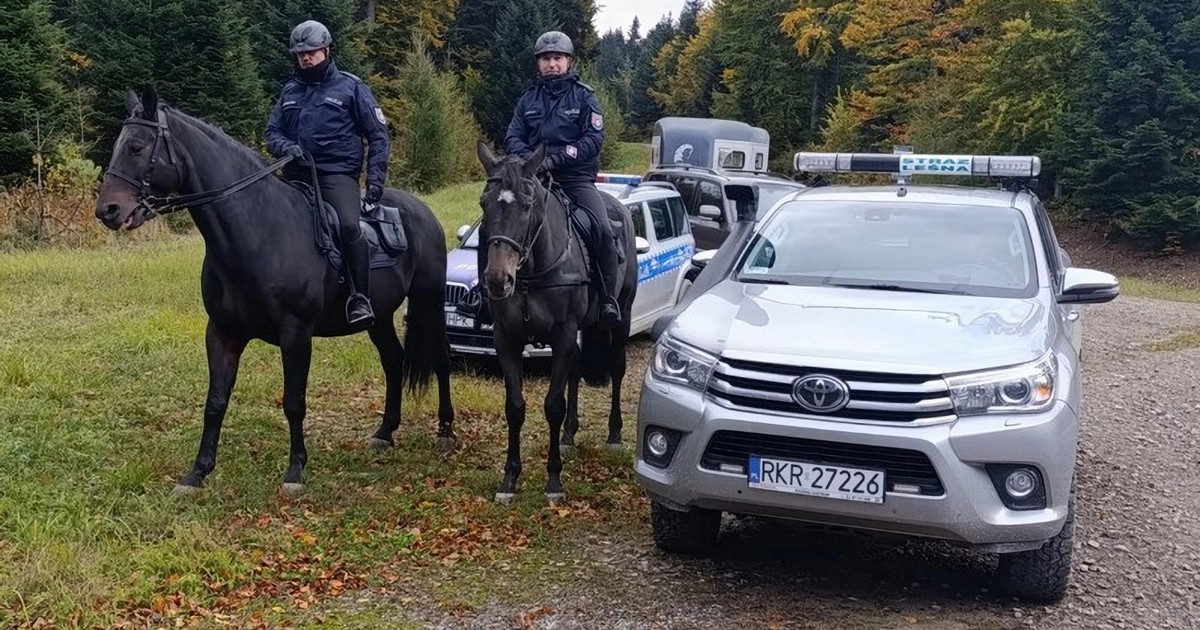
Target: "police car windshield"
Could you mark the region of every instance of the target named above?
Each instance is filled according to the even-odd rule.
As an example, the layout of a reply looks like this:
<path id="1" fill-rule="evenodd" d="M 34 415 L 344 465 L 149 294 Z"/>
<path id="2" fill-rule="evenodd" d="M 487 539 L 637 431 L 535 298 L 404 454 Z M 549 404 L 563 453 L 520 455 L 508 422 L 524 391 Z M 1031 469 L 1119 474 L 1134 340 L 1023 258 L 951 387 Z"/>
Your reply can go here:
<path id="1" fill-rule="evenodd" d="M 478 248 L 479 244 L 479 224 L 477 223 L 470 228 L 470 231 L 462 242 L 460 247 L 465 248 Z"/>
<path id="2" fill-rule="evenodd" d="M 859 289 L 885 288 L 889 290 L 1001 297 L 1032 297 L 1037 287 L 1031 240 L 1022 214 L 1017 209 L 908 202 L 811 202 L 789 201 L 760 228 L 739 268 L 739 281 L 783 280 L 790 284 L 852 287 Z"/>
<path id="3" fill-rule="evenodd" d="M 760 216 L 765 215 L 780 199 L 789 194 L 796 192 L 801 188 L 794 186 L 757 182 L 758 194 L 757 208 Z"/>

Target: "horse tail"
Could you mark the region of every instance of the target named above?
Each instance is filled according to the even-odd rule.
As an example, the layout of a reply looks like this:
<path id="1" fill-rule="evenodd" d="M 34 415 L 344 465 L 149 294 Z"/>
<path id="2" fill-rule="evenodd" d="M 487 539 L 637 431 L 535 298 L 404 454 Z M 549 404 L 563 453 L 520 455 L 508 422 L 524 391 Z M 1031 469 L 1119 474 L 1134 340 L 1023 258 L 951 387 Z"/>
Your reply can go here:
<path id="1" fill-rule="evenodd" d="M 587 384 L 594 387 L 603 387 L 608 385 L 610 368 L 610 357 L 612 349 L 612 333 L 597 326 L 590 326 L 581 332 L 580 374 Z"/>
<path id="2" fill-rule="evenodd" d="M 432 375 L 449 371 L 450 361 L 445 319 L 444 302 L 446 275 L 446 255 L 444 247 L 444 235 L 431 210 L 415 198 L 411 198 L 411 204 L 417 209 L 423 210 L 422 221 L 413 221 L 414 228 L 430 232 L 419 237 L 433 243 L 438 250 L 431 260 L 418 258 L 412 284 L 408 295 L 407 320 L 404 343 L 405 359 L 402 375 L 402 382 L 409 392 L 414 393 L 427 391 Z"/>

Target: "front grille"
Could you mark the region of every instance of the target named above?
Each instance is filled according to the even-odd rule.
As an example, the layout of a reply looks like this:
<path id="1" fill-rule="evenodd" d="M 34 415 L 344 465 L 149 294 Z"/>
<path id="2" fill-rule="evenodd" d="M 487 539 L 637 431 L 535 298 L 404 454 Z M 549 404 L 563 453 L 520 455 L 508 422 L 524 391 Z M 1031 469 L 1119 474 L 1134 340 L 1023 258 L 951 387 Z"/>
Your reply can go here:
<path id="1" fill-rule="evenodd" d="M 466 285 L 457 283 L 447 283 L 445 287 L 445 304 L 450 305 L 455 305 L 469 292 L 469 288 Z"/>
<path id="2" fill-rule="evenodd" d="M 750 409 L 849 420 L 928 424 L 955 420 L 953 407 L 945 381 L 937 375 L 910 375 L 823 369 L 746 361 L 724 358 L 715 367 L 707 389 L 709 396 L 732 406 Z M 814 413 L 804 409 L 792 398 L 792 385 L 799 378 L 815 374 L 823 374 L 838 378 L 848 385 L 849 401 L 842 409 L 829 413 Z"/>
<path id="3" fill-rule="evenodd" d="M 730 431 L 718 431 L 712 437 L 701 459 L 701 468 L 719 471 L 722 464 L 747 467 L 750 455 L 839 466 L 885 470 L 887 491 L 893 491 L 897 483 L 918 486 L 922 496 L 940 496 L 944 494 L 944 487 L 927 456 L 918 451 L 885 447 Z"/>

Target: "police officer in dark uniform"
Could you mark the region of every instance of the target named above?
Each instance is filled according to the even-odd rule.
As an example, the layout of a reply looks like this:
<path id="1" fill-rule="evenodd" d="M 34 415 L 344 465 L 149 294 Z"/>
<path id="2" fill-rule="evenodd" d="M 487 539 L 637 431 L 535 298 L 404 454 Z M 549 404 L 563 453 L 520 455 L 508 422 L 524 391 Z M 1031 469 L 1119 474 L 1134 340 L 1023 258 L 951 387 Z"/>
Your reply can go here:
<path id="1" fill-rule="evenodd" d="M 315 165 L 321 196 L 338 211 L 341 247 L 354 285 L 346 306 L 348 324 L 357 328 L 370 326 L 375 319 L 369 299 L 369 250 L 359 226 L 361 211 L 358 179 L 363 167 L 363 138 L 368 141 L 366 202 L 375 203 L 382 198 L 390 144 L 385 117 L 370 89 L 360 78 L 338 69 L 330 56 L 331 34 L 322 23 L 310 20 L 297 25 L 291 33 L 289 51 L 296 56 L 298 68 L 284 87 L 266 128 L 267 149 L 276 158 L 288 155 L 298 158 L 284 167 L 284 176 L 291 180 L 311 181 L 310 165 L 302 159 L 308 154 Z"/>
<path id="2" fill-rule="evenodd" d="M 540 144 L 546 144 L 546 157 L 541 168 L 549 172 L 574 202 L 586 208 L 597 220 L 593 222 L 598 233 L 593 246 L 592 257 L 597 261 L 603 285 L 600 319 L 601 326 L 612 327 L 620 322 L 621 316 L 616 300 L 617 284 L 617 254 L 605 203 L 595 185 L 600 153 L 605 137 L 602 112 L 593 89 L 579 80 L 579 76 L 571 67 L 574 51 L 572 40 L 562 32 L 550 31 L 538 37 L 534 48 L 539 74 L 537 82 L 521 95 L 506 133 L 505 152 L 526 157 Z"/>

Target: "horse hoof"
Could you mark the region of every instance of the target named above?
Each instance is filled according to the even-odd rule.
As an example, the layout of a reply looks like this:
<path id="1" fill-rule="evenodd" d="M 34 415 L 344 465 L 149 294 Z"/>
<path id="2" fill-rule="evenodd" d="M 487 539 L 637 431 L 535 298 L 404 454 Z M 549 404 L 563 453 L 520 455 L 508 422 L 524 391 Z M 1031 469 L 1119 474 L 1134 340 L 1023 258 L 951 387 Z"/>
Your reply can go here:
<path id="1" fill-rule="evenodd" d="M 496 492 L 495 499 L 496 503 L 503 505 L 511 505 L 515 499 L 516 496 L 515 493 L 510 493 Z"/>
<path id="2" fill-rule="evenodd" d="M 196 494 L 200 492 L 201 488 L 196 486 L 181 484 L 176 484 L 172 491 L 172 495 L 178 497 L 188 496 Z"/>
<path id="3" fill-rule="evenodd" d="M 290 483 L 286 482 L 282 484 L 282 491 L 285 496 L 297 496 L 304 493 L 305 489 L 305 485 L 302 483 Z"/>
<path id="4" fill-rule="evenodd" d="M 456 446 L 456 439 L 452 437 L 438 437 L 436 447 L 438 452 L 442 454 L 446 454 L 455 450 Z"/>
<path id="5" fill-rule="evenodd" d="M 565 503 L 566 495 L 562 492 L 555 493 L 546 493 L 546 498 L 549 506 L 556 507 Z"/>
<path id="6" fill-rule="evenodd" d="M 610 442 L 605 445 L 606 450 L 614 452 L 621 452 L 625 450 L 625 445 L 621 442 L 612 443 Z"/>
<path id="7" fill-rule="evenodd" d="M 368 439 L 368 445 L 371 450 L 385 450 L 390 448 L 394 445 L 390 442 L 376 437 L 372 437 Z"/>

